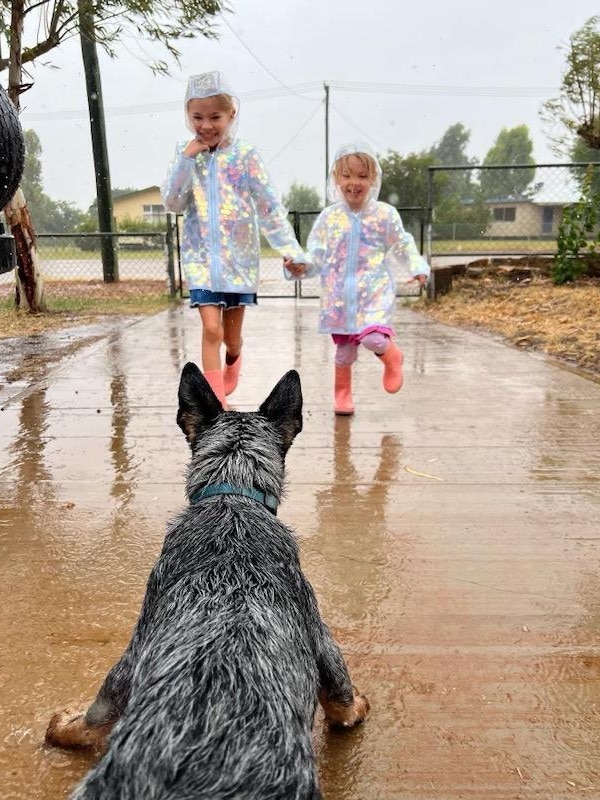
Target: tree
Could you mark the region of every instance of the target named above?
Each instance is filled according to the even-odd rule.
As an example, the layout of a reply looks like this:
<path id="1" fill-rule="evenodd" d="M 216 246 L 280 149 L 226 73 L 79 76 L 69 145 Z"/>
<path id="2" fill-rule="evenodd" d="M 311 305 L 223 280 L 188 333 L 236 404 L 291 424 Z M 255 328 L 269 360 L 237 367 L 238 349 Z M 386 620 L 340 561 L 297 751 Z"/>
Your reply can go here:
<path id="1" fill-rule="evenodd" d="M 318 191 L 314 188 L 294 182 L 287 193 L 283 197 L 283 204 L 291 211 L 301 211 L 305 212 L 312 211 L 320 211 L 322 207 L 322 201 Z"/>
<path id="2" fill-rule="evenodd" d="M 440 141 L 431 148 L 430 152 L 437 164 L 451 166 L 467 166 L 475 164 L 475 160 L 470 158 L 465 151 L 470 138 L 470 131 L 461 123 L 455 123 L 446 130 Z"/>
<path id="3" fill-rule="evenodd" d="M 36 218 L 38 226 L 43 229 L 42 218 L 46 216 L 43 207 L 45 199 L 42 188 L 42 174 L 41 159 L 42 149 L 40 141 L 36 133 L 32 130 L 24 129 L 23 134 L 25 145 L 25 159 L 23 173 L 20 186 L 28 200 L 28 206 L 31 214 Z"/>
<path id="4" fill-rule="evenodd" d="M 378 157 L 383 173 L 382 185 L 380 193 L 380 199 L 398 208 L 417 207 L 424 207 L 427 199 L 427 167 L 434 165 L 434 157 L 431 152 L 411 153 L 404 157 L 393 151 L 388 151 L 388 156 Z"/>
<path id="5" fill-rule="evenodd" d="M 436 165 L 445 166 L 461 166 L 468 167 L 476 164 L 475 159 L 470 158 L 465 151 L 470 138 L 470 131 L 461 123 L 456 123 L 448 128 L 440 141 L 431 148 L 430 152 Z M 437 179 L 440 183 L 439 192 L 442 197 L 457 197 L 463 200 L 469 199 L 473 193 L 471 188 L 473 173 L 470 169 L 437 173 Z"/>
<path id="6" fill-rule="evenodd" d="M 600 149 L 590 148 L 583 140 L 579 139 L 573 143 L 569 154 L 572 162 L 577 163 L 597 163 L 598 167 L 594 168 L 589 174 L 591 175 L 591 190 L 600 194 Z M 581 167 L 572 167 L 571 172 L 580 189 L 582 189 L 589 172 Z"/>
<path id="7" fill-rule="evenodd" d="M 31 20 L 31 30 L 34 37 L 41 32 L 41 37 L 14 51 L 14 57 L 20 56 L 20 64 L 25 65 L 45 55 L 64 41 L 78 34 L 81 10 L 93 15 L 95 22 L 95 41 L 113 58 L 116 54 L 114 49 L 124 29 L 129 29 L 140 39 L 161 44 L 177 62 L 180 54 L 176 44 L 179 40 L 198 37 L 217 38 L 215 20 L 222 11 L 228 10 L 221 0 L 115 0 L 3 0 L 0 9 L 0 36 L 12 44 L 16 29 L 24 30 L 25 22 Z M 153 71 L 167 74 L 170 66 L 163 59 L 149 63 Z M 9 58 L 0 58 L 0 71 L 6 70 L 14 63 L 12 46 Z M 9 83 L 9 91 L 22 88 Z M 2 9 L 11 9 L 10 20 Z"/>
<path id="8" fill-rule="evenodd" d="M 323 205 L 319 192 L 314 188 L 294 182 L 290 188 L 287 194 L 283 196 L 283 202 L 290 212 L 300 212 L 298 222 L 298 229 L 295 233 L 298 235 L 300 244 L 304 246 L 318 212 L 322 209 Z"/>
<path id="9" fill-rule="evenodd" d="M 42 147 L 38 136 L 32 129 L 24 129 L 23 134 L 25 145 L 25 156 L 24 167 L 21 182 L 21 187 L 27 199 L 27 203 L 31 216 L 36 222 L 37 229 L 45 233 L 61 233 L 73 231 L 85 215 L 70 202 L 52 200 L 43 190 L 42 167 L 41 163 L 42 155 Z"/>
<path id="10" fill-rule="evenodd" d="M 557 252 L 552 269 L 551 276 L 556 285 L 576 280 L 587 268 L 586 256 L 594 256 L 600 244 L 600 236 L 598 231 L 600 200 L 600 149 L 590 146 L 584 138 L 578 136 L 572 142 L 569 154 L 573 163 L 585 163 L 598 165 L 585 168 L 573 166 L 570 170 L 579 187 L 580 196 L 578 201 L 564 209 L 557 235 Z"/>
<path id="11" fill-rule="evenodd" d="M 399 209 L 404 226 L 418 240 L 422 234 L 425 214 L 423 210 L 426 206 L 428 195 L 428 186 L 427 167 L 432 165 L 434 160 L 431 152 L 411 153 L 404 157 L 395 151 L 388 151 L 388 156 L 378 156 L 383 173 L 382 182 L 379 198 Z"/>
<path id="12" fill-rule="evenodd" d="M 46 221 L 44 229 L 45 233 L 69 233 L 76 229 L 85 216 L 81 210 L 76 207 L 74 203 L 65 201 L 51 201 L 51 209 Z"/>
<path id="13" fill-rule="evenodd" d="M 480 180 L 483 196 L 487 199 L 514 198 L 523 196 L 534 177 L 535 173 L 534 166 L 530 169 L 511 169 L 509 165 L 521 165 L 536 164 L 532 155 L 533 145 L 527 125 L 521 125 L 510 129 L 504 128 L 500 131 L 495 143 L 484 158 L 483 166 L 500 166 L 507 165 L 507 169 L 482 170 Z"/>
<path id="14" fill-rule="evenodd" d="M 542 117 L 549 130 L 549 138 L 557 155 L 570 151 L 574 142 L 578 139 L 588 147 L 595 150 L 600 149 L 600 16 L 593 16 L 582 27 L 571 36 L 566 55 L 566 70 L 562 78 L 560 96 L 546 102 L 542 108 Z M 553 129 L 558 129 L 558 133 L 553 133 Z"/>

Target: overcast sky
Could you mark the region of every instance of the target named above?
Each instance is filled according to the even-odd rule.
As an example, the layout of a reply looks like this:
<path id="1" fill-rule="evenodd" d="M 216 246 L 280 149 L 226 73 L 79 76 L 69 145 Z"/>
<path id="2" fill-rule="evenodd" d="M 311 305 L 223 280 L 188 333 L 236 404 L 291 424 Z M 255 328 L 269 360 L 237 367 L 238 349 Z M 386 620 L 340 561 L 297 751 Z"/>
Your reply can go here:
<path id="1" fill-rule="evenodd" d="M 116 61 L 100 54 L 112 187 L 139 189 L 161 184 L 177 141 L 190 138 L 183 121 L 183 99 L 188 75 L 215 69 L 222 70 L 242 100 L 239 136 L 259 147 L 280 193 L 285 193 L 294 181 L 323 191 L 325 180 L 325 82 L 330 83 L 329 141 L 331 154 L 339 145 L 356 140 L 369 141 L 381 154 L 393 149 L 403 155 L 424 150 L 438 141 L 450 125 L 461 121 L 471 133 L 469 155 L 481 161 L 502 128 L 525 124 L 530 128 L 537 163 L 559 161 L 551 151 L 538 114 L 543 101 L 557 94 L 565 64 L 565 53 L 559 49 L 600 8 L 595 0 L 505 0 L 495 3 L 467 0 L 417 2 L 400 0 L 229 0 L 233 11 L 220 24 L 220 40 L 183 42 L 181 67 L 173 66 L 170 77 L 154 77 L 147 65 L 153 58 L 164 57 L 163 50 L 123 38 Z M 44 191 L 55 200 L 71 201 L 85 211 L 96 197 L 84 77 L 78 40 L 73 40 L 52 51 L 31 69 L 34 87 L 22 96 L 22 126 L 34 129 L 41 141 Z M 6 72 L 0 78 L 6 87 Z"/>

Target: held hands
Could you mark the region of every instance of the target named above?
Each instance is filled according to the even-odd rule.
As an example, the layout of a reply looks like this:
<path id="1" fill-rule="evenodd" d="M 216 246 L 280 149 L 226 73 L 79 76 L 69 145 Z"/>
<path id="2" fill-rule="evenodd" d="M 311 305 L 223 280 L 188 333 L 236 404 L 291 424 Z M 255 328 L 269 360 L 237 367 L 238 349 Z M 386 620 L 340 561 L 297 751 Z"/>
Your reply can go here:
<path id="1" fill-rule="evenodd" d="M 296 263 L 290 258 L 284 258 L 283 262 L 284 264 L 284 268 L 290 272 L 294 277 L 301 277 L 306 271 L 306 264 L 302 263 Z"/>
<path id="2" fill-rule="evenodd" d="M 209 150 L 209 146 L 203 143 L 197 139 L 193 139 L 188 143 L 183 151 L 183 155 L 190 158 L 195 158 L 200 152 L 204 152 Z"/>
<path id="3" fill-rule="evenodd" d="M 418 282 L 421 287 L 425 287 L 428 280 L 428 276 L 424 274 L 419 274 L 413 276 L 407 280 L 407 283 Z"/>

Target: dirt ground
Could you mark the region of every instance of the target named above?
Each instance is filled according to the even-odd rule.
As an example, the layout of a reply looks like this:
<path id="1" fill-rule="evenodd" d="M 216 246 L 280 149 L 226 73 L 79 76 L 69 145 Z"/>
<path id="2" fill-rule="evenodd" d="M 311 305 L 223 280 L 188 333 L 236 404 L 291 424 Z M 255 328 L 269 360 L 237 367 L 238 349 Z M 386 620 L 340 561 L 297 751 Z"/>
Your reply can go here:
<path id="1" fill-rule="evenodd" d="M 573 284 L 556 286 L 546 277 L 532 277 L 518 282 L 498 274 L 484 274 L 454 278 L 452 291 L 434 301 L 424 299 L 415 304 L 415 309 L 443 323 L 497 335 L 516 347 L 541 351 L 587 373 L 600 378 L 600 278 L 583 278 Z"/>

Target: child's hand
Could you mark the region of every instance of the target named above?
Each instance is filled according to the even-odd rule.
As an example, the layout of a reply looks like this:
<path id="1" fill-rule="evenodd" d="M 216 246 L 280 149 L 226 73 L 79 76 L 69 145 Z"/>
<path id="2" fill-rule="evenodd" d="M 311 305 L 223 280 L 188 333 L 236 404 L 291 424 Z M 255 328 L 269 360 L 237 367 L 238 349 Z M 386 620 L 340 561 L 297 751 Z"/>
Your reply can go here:
<path id="1" fill-rule="evenodd" d="M 421 287 L 425 287 L 428 280 L 428 276 L 424 274 L 419 274 L 411 277 L 406 283 L 418 282 Z"/>
<path id="2" fill-rule="evenodd" d="M 302 263 L 296 263 L 290 258 L 284 258 L 284 265 L 285 269 L 289 271 L 293 276 L 298 277 L 302 276 L 306 271 L 306 264 Z"/>
<path id="3" fill-rule="evenodd" d="M 183 152 L 183 155 L 190 158 L 194 158 L 201 152 L 209 150 L 209 146 L 201 142 L 197 139 L 193 139 L 188 143 Z"/>

